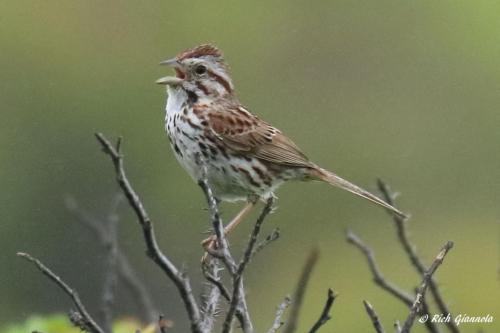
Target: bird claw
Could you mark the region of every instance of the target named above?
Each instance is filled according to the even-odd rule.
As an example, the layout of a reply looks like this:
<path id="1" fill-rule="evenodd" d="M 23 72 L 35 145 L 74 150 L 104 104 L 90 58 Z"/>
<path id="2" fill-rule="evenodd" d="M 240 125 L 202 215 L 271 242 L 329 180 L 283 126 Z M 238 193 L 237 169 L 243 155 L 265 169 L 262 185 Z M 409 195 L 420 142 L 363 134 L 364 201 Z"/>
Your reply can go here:
<path id="1" fill-rule="evenodd" d="M 212 235 L 201 242 L 202 247 L 204 248 L 206 252 L 202 255 L 201 262 L 204 263 L 208 263 L 209 251 L 212 250 L 216 250 L 218 247 L 217 237 L 214 235 Z"/>

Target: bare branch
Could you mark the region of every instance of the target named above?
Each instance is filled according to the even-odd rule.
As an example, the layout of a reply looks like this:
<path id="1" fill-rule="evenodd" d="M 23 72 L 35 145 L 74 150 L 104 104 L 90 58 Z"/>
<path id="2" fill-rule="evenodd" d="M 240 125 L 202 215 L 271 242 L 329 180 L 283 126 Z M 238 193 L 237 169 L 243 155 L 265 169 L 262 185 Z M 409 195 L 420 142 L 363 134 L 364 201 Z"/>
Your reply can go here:
<path id="1" fill-rule="evenodd" d="M 207 259 L 201 263 L 203 273 L 208 282 L 205 285 L 205 290 L 201 296 L 202 300 L 200 309 L 201 313 L 201 326 L 205 332 L 211 332 L 215 323 L 216 316 L 218 313 L 219 301 L 223 291 L 225 296 L 229 297 L 227 291 L 220 280 L 219 273 L 221 269 L 218 264 L 218 259 L 214 258 Z"/>
<path id="2" fill-rule="evenodd" d="M 271 234 L 270 234 L 262 241 L 256 246 L 254 251 L 253 255 L 255 255 L 265 248 L 266 246 L 275 241 L 279 239 L 280 235 L 280 230 L 281 229 L 277 228 L 273 230 Z"/>
<path id="3" fill-rule="evenodd" d="M 123 157 L 120 150 L 121 146 L 121 138 L 114 147 L 101 133 L 97 133 L 96 137 L 101 145 L 103 150 L 111 159 L 115 168 L 115 172 L 117 181 L 124 194 L 135 213 L 138 221 L 142 228 L 148 255 L 164 272 L 176 286 L 184 303 L 191 325 L 191 332 L 201 332 L 200 323 L 200 313 L 198 305 L 193 295 L 189 280 L 162 252 L 159 248 L 154 231 L 153 224 L 146 211 L 139 197 L 130 184 L 126 176 L 123 164 Z"/>
<path id="4" fill-rule="evenodd" d="M 399 288 L 393 283 L 384 278 L 376 262 L 373 250 L 364 243 L 357 235 L 350 231 L 347 231 L 347 241 L 357 247 L 365 256 L 368 262 L 369 267 L 372 273 L 374 282 L 380 287 L 403 302 L 409 307 L 411 307 L 413 303 L 413 296 Z M 427 329 L 432 333 L 438 333 L 439 331 L 435 323 L 429 320 L 425 322 Z M 421 310 L 421 314 L 428 313 L 428 309 L 427 305 L 424 301 L 424 306 Z"/>
<path id="5" fill-rule="evenodd" d="M 129 261 L 126 256 L 119 252 L 118 259 L 118 269 L 119 276 L 122 282 L 126 284 L 126 289 L 134 295 L 134 299 L 137 300 L 137 307 L 142 312 L 144 319 L 150 322 L 154 320 L 154 316 L 158 315 L 158 311 L 154 304 L 148 291 L 145 284 L 143 282 L 137 275 L 136 271 L 132 267 Z"/>
<path id="6" fill-rule="evenodd" d="M 314 248 L 310 253 L 305 263 L 294 294 L 288 322 L 285 327 L 284 333 L 292 333 L 296 331 L 297 327 L 298 318 L 307 286 L 312 272 L 317 262 L 319 255 L 318 249 Z"/>
<path id="7" fill-rule="evenodd" d="M 252 257 L 255 252 L 255 247 L 257 242 L 258 236 L 260 233 L 262 224 L 267 216 L 272 211 L 275 198 L 271 197 L 267 200 L 266 204 L 258 218 L 255 224 L 246 248 L 242 259 L 239 264 L 236 274 L 242 275 L 245 269 Z"/>
<path id="8" fill-rule="evenodd" d="M 114 293 L 117 282 L 117 266 L 118 258 L 117 235 L 117 227 L 118 219 L 108 218 L 108 242 L 106 245 L 107 254 L 106 255 L 106 270 L 102 293 L 101 310 L 103 327 L 106 332 L 111 332 L 112 330 L 113 313 L 114 297 Z"/>
<path id="9" fill-rule="evenodd" d="M 324 308 L 319 318 L 315 324 L 313 326 L 309 332 L 310 333 L 314 333 L 318 331 L 320 327 L 324 325 L 328 321 L 331 319 L 330 312 L 330 310 L 336 297 L 336 296 L 332 289 L 328 289 L 328 293 L 327 300 L 325 304 Z"/>
<path id="10" fill-rule="evenodd" d="M 415 246 L 410 243 L 406 227 L 406 221 L 400 217 L 395 215 L 392 215 L 394 223 L 396 227 L 398 238 L 410 260 L 412 264 L 416 269 L 423 278 L 427 268 L 417 254 Z M 448 314 L 452 315 L 448 307 L 441 294 L 436 281 L 432 277 L 429 283 L 429 288 L 432 295 L 440 312 L 444 314 Z M 378 181 L 378 187 L 385 201 L 389 204 L 395 207 L 395 199 L 396 195 L 392 192 L 385 182 L 380 179 Z M 447 326 L 452 333 L 460 333 L 459 329 L 455 322 L 452 320 L 446 323 Z"/>
<path id="11" fill-rule="evenodd" d="M 225 236 L 224 227 L 218 209 L 217 202 L 209 185 L 205 178 L 198 182 L 206 197 L 211 215 L 212 226 L 215 232 L 217 238 L 218 250 L 206 249 L 209 254 L 222 261 L 232 277 L 233 281 L 233 290 L 230 298 L 230 307 L 223 325 L 223 333 L 231 332 L 232 318 L 236 315 L 239 320 L 244 332 L 253 332 L 253 326 L 251 322 L 246 303 L 244 292 L 242 276 L 237 274 L 238 267 L 232 255 L 229 250 L 228 242 Z"/>
<path id="12" fill-rule="evenodd" d="M 217 254 L 213 253 L 209 251 L 209 254 L 214 255 L 222 260 L 226 267 L 229 271 L 231 275 L 234 275 L 236 270 L 236 264 L 230 252 L 227 240 L 225 236 L 224 227 L 223 223 L 220 217 L 220 214 L 218 210 L 217 202 L 209 185 L 207 179 L 203 179 L 198 182 L 198 184 L 202 189 L 206 197 L 207 202 L 211 213 L 212 226 L 215 232 L 217 239 L 217 243 L 219 248 Z"/>
<path id="13" fill-rule="evenodd" d="M 216 270 L 217 272 L 221 269 L 217 266 L 212 268 L 208 265 L 202 263 L 202 271 L 204 276 L 207 281 L 213 285 L 213 287 L 217 288 L 220 294 L 227 302 L 231 303 L 231 295 L 218 276 L 213 274 Z M 241 313 L 241 309 L 237 308 L 235 315 L 243 328 L 244 319 L 245 321 L 243 314 Z M 210 297 L 209 294 L 214 293 L 212 296 L 214 298 L 215 291 L 210 289 L 207 293 L 208 296 L 202 296 L 205 298 Z M 202 326 L 207 327 L 206 322 Z M 207 303 L 204 307 L 208 307 Z M 212 297 L 212 301 L 215 300 Z M 203 313 L 206 311 L 202 311 Z"/>
<path id="14" fill-rule="evenodd" d="M 77 312 L 72 312 L 77 314 L 77 316 L 70 316 L 72 323 L 76 325 L 81 329 L 90 333 L 103 333 L 105 332 L 95 321 L 88 312 L 79 297 L 76 291 L 73 289 L 57 275 L 54 273 L 40 261 L 29 254 L 28 253 L 18 252 L 17 255 L 35 264 L 38 269 L 61 288 L 72 300 L 77 309 Z"/>
<path id="15" fill-rule="evenodd" d="M 368 262 L 369 268 L 372 273 L 374 282 L 380 287 L 388 292 L 392 295 L 404 302 L 407 306 L 411 306 L 413 303 L 413 296 L 404 291 L 403 290 L 384 278 L 376 262 L 373 250 L 369 247 L 355 234 L 351 231 L 348 230 L 346 234 L 347 234 L 347 241 L 357 247 L 365 256 Z"/>
<path id="16" fill-rule="evenodd" d="M 216 275 L 214 273 L 215 268 L 210 267 L 211 265 L 202 264 L 202 271 L 204 276 L 206 280 L 212 284 L 218 289 L 219 289 L 221 296 L 223 296 L 229 302 L 231 297 L 228 290 L 227 289 L 220 280 L 220 278 Z"/>
<path id="17" fill-rule="evenodd" d="M 249 315 L 246 304 L 245 293 L 243 286 L 243 274 L 249 262 L 253 255 L 256 243 L 261 230 L 261 227 L 267 216 L 272 210 L 272 206 L 274 202 L 273 197 L 270 197 L 267 201 L 253 228 L 251 235 L 243 256 L 233 276 L 233 292 L 230 305 L 223 326 L 223 333 L 229 332 L 234 315 L 239 307 L 244 318 L 243 329 L 245 331 L 247 330 L 252 331 Z"/>
<path id="18" fill-rule="evenodd" d="M 437 269 L 442 263 L 445 257 L 448 252 L 453 246 L 453 242 L 448 241 L 443 247 L 434 260 L 429 269 L 424 272 L 424 277 L 418 290 L 413 304 L 410 310 L 410 312 L 401 330 L 401 333 L 409 333 L 410 329 L 412 326 L 420 310 L 421 304 L 425 296 L 426 291 L 430 283 L 431 278 Z"/>
<path id="19" fill-rule="evenodd" d="M 272 326 L 268 331 L 267 333 L 275 333 L 285 324 L 282 320 L 283 315 L 286 310 L 290 304 L 291 300 L 289 296 L 286 296 L 284 300 L 277 308 L 274 321 Z"/>
<path id="20" fill-rule="evenodd" d="M 364 300 L 363 299 L 363 303 L 366 311 L 371 320 L 376 332 L 379 333 L 383 333 L 385 332 L 380 322 L 379 318 L 377 314 L 370 303 L 368 301 Z"/>
<path id="21" fill-rule="evenodd" d="M 156 320 L 158 315 L 158 311 L 154 305 L 150 295 L 146 287 L 139 277 L 116 240 L 116 265 L 118 276 L 126 286 L 124 289 L 132 293 L 134 300 L 137 300 L 137 306 L 142 313 L 142 318 L 148 322 L 152 322 Z M 79 206 L 77 201 L 72 197 L 68 196 L 65 200 L 66 207 L 71 214 L 75 217 L 78 222 L 89 229 L 97 238 L 104 248 L 108 247 L 109 236 L 105 226 L 106 222 L 90 214 L 86 210 Z M 107 218 L 108 222 L 114 218 L 116 208 L 123 199 L 123 197 L 120 193 L 114 200 Z"/>

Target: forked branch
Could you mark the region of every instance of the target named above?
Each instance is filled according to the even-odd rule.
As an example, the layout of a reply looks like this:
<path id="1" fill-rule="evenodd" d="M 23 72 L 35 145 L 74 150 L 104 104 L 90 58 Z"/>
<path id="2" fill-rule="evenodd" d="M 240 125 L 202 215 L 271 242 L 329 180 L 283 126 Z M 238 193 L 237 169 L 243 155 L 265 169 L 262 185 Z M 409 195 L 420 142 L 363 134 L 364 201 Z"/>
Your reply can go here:
<path id="1" fill-rule="evenodd" d="M 453 242 L 448 241 L 443 247 L 434 260 L 430 267 L 424 273 L 424 277 L 417 291 L 416 296 L 407 318 L 401 329 L 401 333 L 409 333 L 410 329 L 412 326 L 419 312 L 425 297 L 426 290 L 428 288 L 433 275 L 437 269 L 442 263 L 445 257 L 448 252 L 453 246 Z"/>
<path id="2" fill-rule="evenodd" d="M 415 246 L 410 242 L 406 226 L 406 221 L 400 217 L 393 215 L 393 219 L 399 240 L 410 261 L 420 275 L 424 277 L 426 270 L 426 266 L 417 254 Z M 452 316 L 448 307 L 441 294 L 436 281 L 432 277 L 429 281 L 429 288 L 432 295 L 440 312 L 444 314 L 449 314 Z M 396 208 L 395 199 L 397 194 L 392 192 L 387 184 L 380 179 L 378 181 L 378 187 L 385 201 Z M 454 320 L 449 320 L 446 324 L 452 333 L 460 333 L 459 329 Z"/>
<path id="3" fill-rule="evenodd" d="M 31 262 L 45 275 L 60 287 L 71 299 L 77 310 L 77 312 L 71 314 L 70 318 L 74 325 L 79 327 L 82 330 L 91 333 L 105 333 L 103 329 L 98 325 L 88 312 L 86 308 L 80 299 L 77 292 L 73 289 L 63 280 L 40 261 L 29 254 L 28 253 L 18 252 L 18 256 Z"/>
<path id="4" fill-rule="evenodd" d="M 142 229 L 147 248 L 148 255 L 163 271 L 176 286 L 179 292 L 185 306 L 191 325 L 192 332 L 198 333 L 202 332 L 200 325 L 200 314 L 199 307 L 193 295 L 189 280 L 182 271 L 181 271 L 172 263 L 168 257 L 164 255 L 158 246 L 152 222 L 138 195 L 132 187 L 125 173 L 123 162 L 123 156 L 121 153 L 121 138 L 118 139 L 116 145 L 112 145 L 106 137 L 101 133 L 97 133 L 96 137 L 101 145 L 103 150 L 110 158 L 114 166 L 117 182 L 135 213 L 138 221 Z"/>

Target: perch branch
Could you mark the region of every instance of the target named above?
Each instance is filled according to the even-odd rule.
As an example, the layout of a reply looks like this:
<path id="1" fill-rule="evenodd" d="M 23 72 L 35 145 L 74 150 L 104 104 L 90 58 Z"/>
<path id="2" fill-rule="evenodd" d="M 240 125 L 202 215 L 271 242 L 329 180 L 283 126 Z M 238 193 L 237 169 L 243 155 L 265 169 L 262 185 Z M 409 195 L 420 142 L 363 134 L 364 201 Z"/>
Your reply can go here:
<path id="1" fill-rule="evenodd" d="M 232 318 L 235 314 L 239 321 L 244 332 L 253 332 L 253 325 L 252 325 L 246 304 L 242 278 L 236 279 L 237 265 L 232 255 L 229 250 L 228 242 L 225 236 L 224 226 L 220 217 L 216 200 L 206 178 L 204 178 L 198 182 L 204 193 L 211 213 L 211 222 L 217 238 L 217 243 L 220 249 L 214 250 L 207 249 L 207 252 L 215 258 L 219 259 L 223 262 L 233 279 L 233 290 L 232 294 L 229 298 L 230 306 L 224 322 L 222 332 L 226 333 L 231 330 Z M 233 310 L 233 303 L 237 305 Z"/>
<path id="2" fill-rule="evenodd" d="M 206 265 L 202 265 L 202 272 L 205 278 L 208 282 L 212 284 L 218 289 L 219 289 L 221 296 L 228 301 L 230 301 L 231 297 L 228 290 L 220 280 L 220 278 L 214 274 L 213 273 L 213 269 L 208 269 L 210 268 Z"/>
<path id="3" fill-rule="evenodd" d="M 385 332 L 380 322 L 379 318 L 377 314 L 370 303 L 368 301 L 364 300 L 363 299 L 363 303 L 366 311 L 373 325 L 376 332 L 379 333 L 383 333 Z"/>
<path id="4" fill-rule="evenodd" d="M 234 275 L 236 270 L 236 264 L 230 252 L 227 240 L 225 236 L 224 227 L 223 223 L 221 219 L 216 200 L 206 178 L 204 178 L 197 183 L 202 189 L 205 195 L 211 214 L 212 227 L 213 227 L 217 239 L 218 249 L 217 251 L 209 251 L 209 254 L 221 259 L 232 276 Z"/>
<path id="5" fill-rule="evenodd" d="M 79 297 L 76 291 L 73 289 L 57 275 L 54 273 L 40 261 L 27 253 L 19 252 L 17 254 L 18 256 L 31 262 L 45 275 L 60 287 L 72 300 L 74 304 L 77 309 L 77 317 L 73 315 L 71 317 L 73 323 L 77 325 L 81 329 L 88 332 L 93 333 L 104 333 L 104 331 L 95 321 L 88 312 Z"/>
<path id="6" fill-rule="evenodd" d="M 445 257 L 448 252 L 453 246 L 453 242 L 448 241 L 443 247 L 434 260 L 429 269 L 424 272 L 424 276 L 422 281 L 417 291 L 417 293 L 409 314 L 401 329 L 401 333 L 409 333 L 410 329 L 412 326 L 420 310 L 421 305 L 424 299 L 426 291 L 429 286 L 431 278 L 437 269 L 442 263 Z"/>
<path id="7" fill-rule="evenodd" d="M 184 303 L 191 325 L 192 332 L 202 332 L 200 326 L 200 313 L 198 305 L 193 295 L 189 279 L 163 254 L 158 245 L 154 231 L 153 224 L 146 211 L 139 197 L 131 185 L 126 175 L 123 164 L 123 157 L 121 153 L 121 139 L 119 139 L 114 147 L 101 133 L 97 133 L 96 137 L 101 145 L 103 150 L 111 159 L 115 168 L 116 179 L 119 185 L 133 210 L 142 229 L 147 249 L 147 254 L 164 272 L 176 286 Z"/>
<path id="8" fill-rule="evenodd" d="M 320 327 L 324 325 L 328 321 L 331 319 L 330 312 L 330 310 L 333 304 L 336 297 L 336 296 L 332 289 L 328 289 L 327 299 L 325 305 L 321 314 L 319 318 L 313 326 L 309 332 L 310 333 L 314 333 L 318 331 Z"/>
<path id="9" fill-rule="evenodd" d="M 225 293 L 223 297 L 229 297 L 225 288 L 219 276 L 219 272 L 221 269 L 219 266 L 218 259 L 214 258 L 209 258 L 211 259 L 205 260 L 201 263 L 203 275 L 207 281 L 205 284 L 205 290 L 201 297 L 202 301 L 200 309 L 201 315 L 201 324 L 205 332 L 212 332 L 216 317 L 218 313 L 219 309 L 218 309 L 220 297 L 223 293 Z"/>
<path id="10" fill-rule="evenodd" d="M 238 307 L 243 308 L 242 312 L 245 318 L 244 325 L 248 325 L 250 321 L 246 307 L 246 302 L 244 294 L 245 292 L 243 286 L 243 274 L 253 254 L 256 243 L 261 230 L 261 227 L 267 216 L 272 210 L 272 206 L 274 202 L 273 196 L 267 200 L 266 204 L 258 218 L 255 224 L 243 256 L 233 276 L 233 293 L 228 311 L 223 326 L 223 333 L 229 332 L 234 314 L 236 313 Z M 245 326 L 243 326 L 243 327 L 245 331 Z"/>
<path id="11" fill-rule="evenodd" d="M 296 332 L 299 313 L 301 308 L 306 289 L 312 272 L 317 262 L 319 256 L 319 252 L 316 248 L 312 250 L 307 258 L 303 268 L 293 297 L 290 311 L 289 320 L 284 329 L 284 333 L 291 333 Z"/>
<path id="12" fill-rule="evenodd" d="M 274 321 L 272 327 L 266 332 L 269 333 L 275 333 L 285 324 L 282 320 L 284 313 L 290 304 L 291 300 L 289 296 L 286 296 L 284 300 L 277 308 Z"/>
<path id="13" fill-rule="evenodd" d="M 403 248 L 410 260 L 412 264 L 416 269 L 423 278 L 427 268 L 417 254 L 415 246 L 411 244 L 406 227 L 406 221 L 400 217 L 395 215 L 392 215 L 394 223 L 396 227 L 398 238 Z M 441 294 L 436 281 L 432 277 L 429 283 L 429 288 L 432 295 L 440 312 L 444 314 L 448 314 L 452 315 L 448 307 Z M 377 181 L 378 188 L 386 202 L 396 208 L 395 201 L 396 194 L 392 192 L 387 184 L 380 179 Z M 454 321 L 450 321 L 445 324 L 452 333 L 458 333 L 460 332 L 458 327 Z"/>

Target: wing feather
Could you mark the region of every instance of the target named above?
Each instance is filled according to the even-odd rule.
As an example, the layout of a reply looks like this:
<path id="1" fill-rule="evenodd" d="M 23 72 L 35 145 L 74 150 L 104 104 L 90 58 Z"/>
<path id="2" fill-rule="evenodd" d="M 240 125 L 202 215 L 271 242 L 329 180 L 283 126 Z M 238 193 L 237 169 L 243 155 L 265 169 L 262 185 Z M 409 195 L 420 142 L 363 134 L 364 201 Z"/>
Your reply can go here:
<path id="1" fill-rule="evenodd" d="M 309 167 L 313 166 L 312 162 L 301 152 L 297 145 L 277 129 L 253 115 L 241 107 L 227 108 L 223 110 L 214 110 L 208 113 L 208 121 L 211 129 L 224 145 L 236 153 L 242 153 L 249 154 L 257 158 L 271 163 L 296 167 Z"/>

